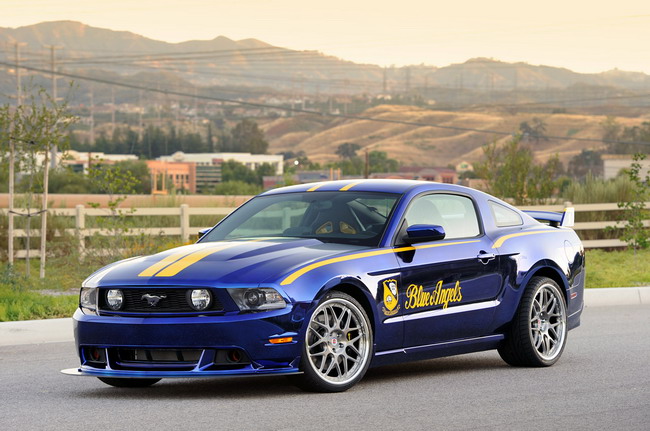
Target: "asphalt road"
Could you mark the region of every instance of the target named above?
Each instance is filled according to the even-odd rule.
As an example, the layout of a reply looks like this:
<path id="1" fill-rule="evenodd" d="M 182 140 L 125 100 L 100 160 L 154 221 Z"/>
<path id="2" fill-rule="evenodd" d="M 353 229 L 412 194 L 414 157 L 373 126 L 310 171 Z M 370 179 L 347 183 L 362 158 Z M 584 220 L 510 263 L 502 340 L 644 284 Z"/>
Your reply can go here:
<path id="1" fill-rule="evenodd" d="M 64 376 L 58 370 L 78 365 L 72 342 L 0 347 L 0 430 L 187 430 L 311 429 L 328 430 L 409 429 L 459 429 L 632 430 L 650 430 L 650 305 L 587 308 L 583 316 L 583 326 L 569 333 L 568 346 L 559 362 L 551 368 L 541 369 L 512 368 L 506 365 L 494 351 L 378 368 L 370 371 L 359 385 L 342 394 L 308 394 L 297 390 L 281 377 L 225 379 L 164 380 L 149 389 L 120 389 L 109 387 L 93 378 Z"/>

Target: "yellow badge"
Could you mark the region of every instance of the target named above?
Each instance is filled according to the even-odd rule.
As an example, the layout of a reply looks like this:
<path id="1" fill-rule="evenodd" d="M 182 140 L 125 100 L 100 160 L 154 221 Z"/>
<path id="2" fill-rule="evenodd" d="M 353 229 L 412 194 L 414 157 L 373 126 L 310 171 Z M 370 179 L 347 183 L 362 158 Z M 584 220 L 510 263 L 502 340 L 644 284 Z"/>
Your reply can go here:
<path id="1" fill-rule="evenodd" d="M 383 298 L 384 306 L 382 309 L 386 316 L 390 316 L 394 315 L 398 312 L 400 308 L 398 298 L 397 281 L 393 279 L 383 280 Z"/>

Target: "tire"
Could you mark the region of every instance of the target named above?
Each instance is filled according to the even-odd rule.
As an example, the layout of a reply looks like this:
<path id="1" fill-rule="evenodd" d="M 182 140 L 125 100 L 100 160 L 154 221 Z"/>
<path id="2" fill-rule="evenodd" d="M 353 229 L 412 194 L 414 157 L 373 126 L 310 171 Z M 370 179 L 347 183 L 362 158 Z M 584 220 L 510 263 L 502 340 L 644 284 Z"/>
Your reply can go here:
<path id="1" fill-rule="evenodd" d="M 367 315 L 362 306 L 352 297 L 342 292 L 334 291 L 324 296 L 312 314 L 307 324 L 303 341 L 300 367 L 304 374 L 292 376 L 293 383 L 304 390 L 312 392 L 341 392 L 350 388 L 362 379 L 370 364 L 373 351 L 373 332 Z"/>
<path id="2" fill-rule="evenodd" d="M 556 282 L 546 277 L 533 277 L 527 286 L 517 311 L 504 341 L 498 349 L 501 358 L 507 363 L 513 366 L 544 367 L 553 365 L 560 357 L 566 345 L 568 327 L 567 322 L 567 314 L 565 298 Z"/>
<path id="3" fill-rule="evenodd" d="M 118 378 L 98 377 L 99 380 L 108 385 L 116 387 L 125 388 L 142 388 L 151 386 L 161 380 L 160 378 Z"/>

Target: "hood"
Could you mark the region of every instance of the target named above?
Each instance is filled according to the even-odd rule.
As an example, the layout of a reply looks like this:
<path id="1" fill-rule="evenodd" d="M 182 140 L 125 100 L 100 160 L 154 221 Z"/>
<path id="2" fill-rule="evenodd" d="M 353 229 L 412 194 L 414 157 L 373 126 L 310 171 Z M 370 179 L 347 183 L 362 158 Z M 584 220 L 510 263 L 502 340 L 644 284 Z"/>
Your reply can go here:
<path id="1" fill-rule="evenodd" d="M 324 243 L 315 239 L 291 239 L 284 238 L 246 241 L 231 241 L 205 242 L 176 248 L 153 255 L 124 260 L 108 266 L 91 275 L 83 284 L 88 286 L 145 285 L 186 285 L 209 286 L 232 285 L 257 285 L 261 283 L 273 283 L 294 270 L 312 262 L 340 254 L 358 250 L 364 247 L 340 244 Z"/>

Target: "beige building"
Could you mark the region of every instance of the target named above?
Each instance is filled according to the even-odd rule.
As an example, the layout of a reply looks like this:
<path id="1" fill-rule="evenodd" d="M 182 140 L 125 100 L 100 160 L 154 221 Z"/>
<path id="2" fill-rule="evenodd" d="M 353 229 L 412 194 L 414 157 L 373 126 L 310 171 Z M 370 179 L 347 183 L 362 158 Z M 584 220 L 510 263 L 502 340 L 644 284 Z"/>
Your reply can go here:
<path id="1" fill-rule="evenodd" d="M 157 158 L 158 161 L 175 162 L 192 162 L 200 166 L 217 165 L 224 161 L 236 161 L 253 170 L 265 163 L 269 164 L 275 168 L 275 175 L 283 175 L 284 161 L 282 155 L 251 154 L 252 153 L 185 153 L 180 151 L 168 156 L 161 156 Z"/>
<path id="2" fill-rule="evenodd" d="M 191 194 L 196 193 L 196 164 L 189 162 L 175 162 L 153 161 L 150 160 L 146 162 L 151 174 L 152 182 L 152 194 L 169 194 L 168 186 L 171 184 L 176 191 L 184 191 Z"/>
<path id="3" fill-rule="evenodd" d="M 602 156 L 604 172 L 604 179 L 611 179 L 617 177 L 622 169 L 629 169 L 634 161 L 633 160 L 631 155 L 617 155 L 607 154 Z M 643 179 L 650 171 L 650 159 L 646 158 L 645 160 L 639 162 L 642 168 L 640 174 Z"/>

